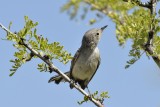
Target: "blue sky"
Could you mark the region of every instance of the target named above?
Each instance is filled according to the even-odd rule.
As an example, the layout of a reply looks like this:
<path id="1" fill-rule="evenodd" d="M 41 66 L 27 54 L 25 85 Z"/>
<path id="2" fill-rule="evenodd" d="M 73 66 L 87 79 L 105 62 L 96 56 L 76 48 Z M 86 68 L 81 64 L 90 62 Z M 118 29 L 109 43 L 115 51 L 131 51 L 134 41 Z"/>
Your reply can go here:
<path id="1" fill-rule="evenodd" d="M 91 26 L 87 24 L 88 20 L 94 17 L 93 13 L 90 13 L 86 20 L 77 22 L 75 21 L 71 21 L 66 13 L 60 13 L 60 7 L 68 0 L 53 0 L 55 1 L 47 0 L 43 1 L 33 0 L 13 0 L 15 1 L 7 0 L 3 0 L 0 4 L 0 22 L 7 26 L 11 20 L 13 23 L 12 28 L 12 32 L 20 30 L 24 24 L 24 16 L 26 15 L 33 20 L 39 22 L 38 28 L 38 34 L 42 34 L 43 36 L 48 38 L 50 42 L 57 41 L 64 45 L 66 50 L 74 55 L 76 51 L 80 46 L 82 37 L 85 32 L 90 29 L 104 26 L 104 25 L 108 24 L 108 28 L 104 32 L 101 40 L 99 44 L 99 48 L 101 53 L 101 64 L 96 74 L 92 80 L 89 85 L 91 92 L 95 92 L 96 90 L 103 91 L 108 91 L 110 98 L 105 100 L 104 104 L 108 107 L 160 107 L 160 72 L 157 66 L 152 59 L 149 60 L 144 54 L 142 58 L 128 69 L 124 69 L 127 60 L 129 59 L 128 54 L 130 47 L 131 42 L 127 42 L 124 48 L 118 46 L 118 43 L 115 36 L 115 24 L 107 17 L 95 24 Z M 52 76 L 56 74 L 54 73 L 50 74 L 45 72 L 40 72 L 36 69 L 36 65 L 41 61 L 37 59 L 27 63 L 20 68 L 13 77 L 9 77 L 9 70 L 13 64 L 8 61 L 13 58 L 14 49 L 11 42 L 0 40 L 0 46 L 1 52 L 0 59 L 0 107 L 67 107 L 79 107 L 76 101 L 80 101 L 84 97 L 77 90 L 73 89 L 71 90 L 68 83 L 63 83 L 59 85 L 55 85 L 54 83 L 48 84 L 48 79 Z M 70 67 L 70 63 L 64 65 L 55 60 L 54 59 L 54 64 L 63 71 L 68 71 Z M 88 102 L 83 104 L 82 107 L 89 107 L 94 106 L 92 103 Z M 5 32 L 0 29 L 0 38 L 5 38 Z"/>

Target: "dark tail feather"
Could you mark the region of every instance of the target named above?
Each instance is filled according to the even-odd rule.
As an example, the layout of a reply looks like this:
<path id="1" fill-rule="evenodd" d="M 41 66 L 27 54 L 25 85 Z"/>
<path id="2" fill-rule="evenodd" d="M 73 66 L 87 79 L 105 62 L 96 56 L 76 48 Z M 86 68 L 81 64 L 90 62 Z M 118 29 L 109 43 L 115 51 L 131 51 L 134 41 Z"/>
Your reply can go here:
<path id="1" fill-rule="evenodd" d="M 54 83 L 59 84 L 61 82 L 65 82 L 65 81 L 60 75 L 56 75 L 56 76 L 51 77 L 48 82 L 48 83 L 52 82 L 56 82 Z M 66 74 L 69 78 L 70 76 L 70 72 L 65 72 L 65 76 Z"/>

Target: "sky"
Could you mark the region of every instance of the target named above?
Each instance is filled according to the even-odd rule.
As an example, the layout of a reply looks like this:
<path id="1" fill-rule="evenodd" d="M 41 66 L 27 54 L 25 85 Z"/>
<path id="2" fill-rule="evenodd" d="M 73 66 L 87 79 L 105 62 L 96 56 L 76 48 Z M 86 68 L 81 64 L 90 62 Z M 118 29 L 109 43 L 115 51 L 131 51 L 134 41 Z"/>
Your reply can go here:
<path id="1" fill-rule="evenodd" d="M 100 42 L 98 46 L 100 50 L 101 56 L 101 64 L 96 74 L 92 80 L 89 84 L 89 88 L 92 93 L 98 90 L 100 92 L 104 91 L 108 91 L 110 97 L 109 99 L 105 99 L 104 103 L 105 107 L 160 107 L 160 70 L 151 58 L 149 59 L 144 55 L 133 65 L 128 69 L 124 69 L 126 62 L 129 58 L 128 53 L 131 48 L 131 41 L 128 41 L 124 47 L 119 47 L 118 42 L 116 39 L 115 30 L 115 24 L 107 17 L 101 20 L 97 23 L 92 25 L 92 26 L 88 24 L 89 19 L 94 18 L 94 13 L 90 13 L 84 21 L 76 21 L 70 20 L 69 16 L 65 13 L 61 13 L 60 9 L 67 0 L 12 0 L 1 0 L 0 7 L 0 21 L 3 25 L 8 26 L 10 21 L 14 22 L 11 29 L 12 32 L 17 31 L 23 28 L 24 22 L 24 16 L 27 15 L 31 20 L 39 22 L 37 29 L 38 34 L 42 35 L 48 38 L 50 43 L 56 41 L 60 43 L 66 47 L 63 48 L 73 55 L 81 45 L 81 40 L 83 36 L 86 31 L 92 28 L 99 28 L 107 24 L 108 28 L 104 31 Z M 16 50 L 12 47 L 12 42 L 0 40 L 0 52 L 1 50 L 0 61 L 0 107 L 80 107 L 77 102 L 83 100 L 83 95 L 75 89 L 70 89 L 68 83 L 62 83 L 59 85 L 52 83 L 48 83 L 49 78 L 57 73 L 40 72 L 35 68 L 38 66 L 36 65 L 42 61 L 37 59 L 28 62 L 24 65 L 16 72 L 14 76 L 9 77 L 10 72 L 9 70 L 13 64 L 8 61 L 14 58 L 13 55 Z M 68 71 L 70 67 L 70 63 L 64 65 L 56 60 L 54 60 L 54 65 L 58 67 L 62 72 Z M 94 107 L 94 103 L 88 102 L 80 106 L 83 107 Z M 6 33 L 0 28 L 0 38 L 5 38 Z M 157 8 L 160 8 L 159 4 Z"/>

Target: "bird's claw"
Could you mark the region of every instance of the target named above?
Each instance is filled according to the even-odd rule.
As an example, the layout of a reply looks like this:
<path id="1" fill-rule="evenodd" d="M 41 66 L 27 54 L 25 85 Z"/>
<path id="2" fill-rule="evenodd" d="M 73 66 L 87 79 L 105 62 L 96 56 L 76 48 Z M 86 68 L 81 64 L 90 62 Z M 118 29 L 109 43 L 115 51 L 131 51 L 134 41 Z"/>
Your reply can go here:
<path id="1" fill-rule="evenodd" d="M 76 84 L 76 82 L 75 81 L 71 79 L 70 82 L 70 87 L 71 89 L 75 86 L 73 85 Z"/>

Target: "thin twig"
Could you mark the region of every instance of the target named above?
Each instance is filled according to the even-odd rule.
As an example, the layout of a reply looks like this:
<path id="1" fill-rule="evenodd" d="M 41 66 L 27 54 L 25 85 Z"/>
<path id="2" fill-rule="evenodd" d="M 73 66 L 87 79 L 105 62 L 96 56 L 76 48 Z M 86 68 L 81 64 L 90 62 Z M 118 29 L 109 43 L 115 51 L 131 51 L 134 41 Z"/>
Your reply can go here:
<path id="1" fill-rule="evenodd" d="M 102 102 L 98 101 L 90 96 L 87 94 L 89 93 L 87 93 L 80 87 L 76 84 L 74 84 L 72 83 L 71 79 L 60 70 L 55 66 L 53 65 L 51 61 L 44 56 L 43 56 L 38 52 L 35 50 L 30 46 L 26 43 L 25 42 L 22 38 L 21 41 L 22 39 L 22 45 L 23 45 L 33 54 L 38 57 L 46 63 L 50 68 L 50 70 L 54 71 L 63 77 L 66 81 L 67 82 L 71 83 L 69 84 L 73 84 L 73 85 L 76 89 L 84 95 L 89 97 L 89 100 L 93 102 L 97 107 L 104 107 L 103 103 L 102 105 L 101 103 Z M 0 23 L 0 27 L 4 30 L 7 32 L 5 33 L 9 33 L 18 37 L 18 35 L 12 32 Z"/>

